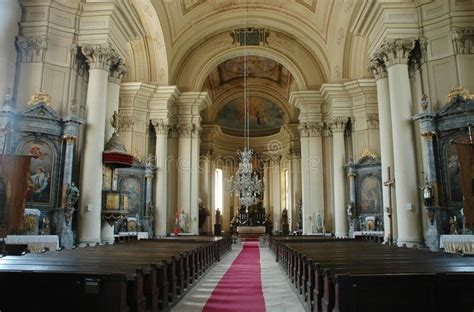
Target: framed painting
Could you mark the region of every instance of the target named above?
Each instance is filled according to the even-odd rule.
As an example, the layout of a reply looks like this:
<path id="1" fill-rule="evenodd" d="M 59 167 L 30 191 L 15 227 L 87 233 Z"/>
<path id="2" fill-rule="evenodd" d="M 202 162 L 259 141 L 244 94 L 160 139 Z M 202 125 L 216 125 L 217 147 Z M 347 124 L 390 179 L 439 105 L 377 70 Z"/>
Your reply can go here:
<path id="1" fill-rule="evenodd" d="M 382 188 L 380 181 L 377 177 L 371 175 L 367 175 L 361 179 L 360 186 L 360 214 L 374 214 L 381 213 L 382 200 L 381 193 Z"/>
<path id="2" fill-rule="evenodd" d="M 46 205 L 50 205 L 52 202 L 52 177 L 54 177 L 55 154 L 51 145 L 44 141 L 36 139 L 27 141 L 19 146 L 17 154 L 22 155 L 32 155 L 33 157 L 30 163 L 30 168 L 27 193 L 26 199 L 29 203 Z"/>

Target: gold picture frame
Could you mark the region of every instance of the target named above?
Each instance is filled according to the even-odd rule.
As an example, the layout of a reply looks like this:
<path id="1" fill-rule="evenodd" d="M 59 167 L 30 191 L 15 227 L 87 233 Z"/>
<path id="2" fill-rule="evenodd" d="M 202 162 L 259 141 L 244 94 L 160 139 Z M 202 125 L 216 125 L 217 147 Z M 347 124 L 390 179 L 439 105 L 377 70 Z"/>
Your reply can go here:
<path id="1" fill-rule="evenodd" d="M 107 194 L 106 192 L 106 202 L 105 209 L 108 210 L 119 210 L 120 206 L 120 195 L 117 191 L 117 193 L 112 192 L 108 192 Z"/>

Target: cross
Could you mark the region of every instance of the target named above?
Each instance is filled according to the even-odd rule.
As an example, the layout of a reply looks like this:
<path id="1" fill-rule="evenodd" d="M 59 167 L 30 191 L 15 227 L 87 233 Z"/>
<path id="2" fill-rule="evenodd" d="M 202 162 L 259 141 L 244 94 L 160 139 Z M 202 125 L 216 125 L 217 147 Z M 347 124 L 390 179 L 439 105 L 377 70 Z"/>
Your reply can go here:
<path id="1" fill-rule="evenodd" d="M 394 179 L 391 179 L 391 176 L 390 167 L 387 167 L 387 178 L 388 180 L 384 182 L 384 186 L 388 187 L 388 199 L 389 205 L 387 208 L 387 217 L 388 217 L 390 221 L 389 222 L 390 230 L 389 237 L 390 245 L 393 245 L 393 234 L 392 215 L 392 201 L 391 188 L 395 181 Z"/>

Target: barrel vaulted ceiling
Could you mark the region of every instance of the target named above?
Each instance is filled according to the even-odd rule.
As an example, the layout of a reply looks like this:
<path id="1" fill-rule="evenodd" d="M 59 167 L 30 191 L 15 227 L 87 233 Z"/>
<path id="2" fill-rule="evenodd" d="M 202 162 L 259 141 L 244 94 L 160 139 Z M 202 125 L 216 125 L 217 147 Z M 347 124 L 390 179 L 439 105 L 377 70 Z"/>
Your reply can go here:
<path id="1" fill-rule="evenodd" d="M 242 94 L 243 77 L 241 68 L 243 56 L 247 54 L 247 61 L 253 71 L 249 73 L 248 85 L 253 97 L 270 101 L 280 108 L 287 122 L 295 118 L 288 104 L 290 92 L 296 90 L 318 90 L 322 84 L 367 77 L 367 38 L 354 35 L 351 31 L 351 26 L 366 1 L 358 0 L 132 0 L 135 7 L 149 33 L 148 49 L 153 50 L 149 55 L 151 66 L 155 70 L 156 83 L 175 85 L 182 91 L 208 91 L 213 100 L 215 112 L 210 112 L 206 115 L 209 122 L 214 122 L 219 114 L 219 109 L 236 99 L 238 93 Z M 260 45 L 242 47 L 230 35 L 236 29 L 251 27 L 263 29 L 269 34 Z"/>

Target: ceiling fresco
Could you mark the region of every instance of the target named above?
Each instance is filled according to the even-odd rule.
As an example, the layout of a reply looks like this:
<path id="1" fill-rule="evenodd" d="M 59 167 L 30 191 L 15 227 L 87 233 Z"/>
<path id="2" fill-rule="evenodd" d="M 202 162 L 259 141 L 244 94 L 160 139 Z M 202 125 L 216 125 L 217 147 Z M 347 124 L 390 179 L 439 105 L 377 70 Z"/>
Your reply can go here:
<path id="1" fill-rule="evenodd" d="M 278 106 L 270 100 L 257 96 L 251 96 L 249 99 L 249 127 L 251 136 L 262 136 L 277 133 L 284 123 L 284 114 Z M 233 135 L 242 135 L 244 127 L 244 106 L 242 102 L 242 98 L 237 98 L 223 105 L 221 109 L 217 115 L 216 122 L 222 129 L 223 132 Z"/>

